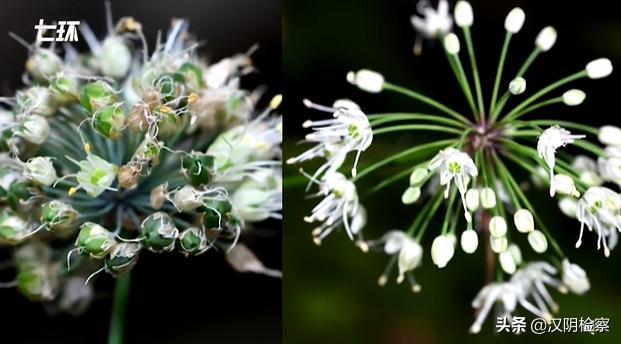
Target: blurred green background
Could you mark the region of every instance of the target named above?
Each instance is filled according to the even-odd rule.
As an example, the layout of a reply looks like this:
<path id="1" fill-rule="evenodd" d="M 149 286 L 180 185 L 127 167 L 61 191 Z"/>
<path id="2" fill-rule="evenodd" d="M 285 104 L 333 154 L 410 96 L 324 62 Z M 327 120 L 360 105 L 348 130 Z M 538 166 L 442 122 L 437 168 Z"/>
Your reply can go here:
<path id="1" fill-rule="evenodd" d="M 317 201 L 306 199 L 304 179 L 299 177 L 298 166 L 287 166 L 285 170 L 284 275 L 284 342 L 289 344 L 324 343 L 429 343 L 539 342 L 562 341 L 569 343 L 617 343 L 621 316 L 621 269 L 618 248 L 608 259 L 595 249 L 595 234 L 586 232 L 584 245 L 578 251 L 574 247 L 580 224 L 563 216 L 544 191 L 527 193 L 568 256 L 587 270 L 593 288 L 584 296 L 552 294 L 561 307 L 557 317 L 610 317 L 610 334 L 494 335 L 494 313 L 490 314 L 481 333 L 475 336 L 467 334 L 475 314 L 469 304 L 484 283 L 484 261 L 481 246 L 475 255 L 465 255 L 459 248 L 446 269 L 438 270 L 431 262 L 429 251 L 434 232 L 432 226 L 423 240 L 423 265 L 414 272 L 424 290 L 414 295 L 406 285 L 396 285 L 393 277 L 386 287 L 380 289 L 376 282 L 388 261 L 388 256 L 375 253 L 364 254 L 348 240 L 342 231 L 330 235 L 319 248 L 313 244 L 310 233 L 313 227 L 301 221 Z M 425 44 L 422 56 L 414 57 L 412 51 L 415 35 L 409 21 L 416 8 L 416 1 L 288 0 L 284 2 L 284 82 L 287 93 L 285 105 L 285 158 L 296 155 L 309 146 L 300 143 L 304 133 L 300 125 L 305 119 L 322 117 L 301 105 L 303 97 L 328 106 L 337 98 L 353 98 L 366 112 L 419 111 L 424 107 L 408 99 L 392 94 L 364 94 L 346 83 L 345 74 L 350 70 L 368 68 L 380 71 L 391 81 L 423 92 L 457 109 L 467 111 L 467 106 L 438 45 Z M 560 34 L 556 46 L 539 58 L 526 77 L 531 92 L 582 68 L 586 62 L 601 56 L 609 57 L 618 68 L 621 57 L 621 15 L 613 1 L 497 1 L 471 1 L 475 14 L 473 37 L 485 95 L 489 95 L 504 33 L 503 24 L 505 15 L 513 6 L 521 6 L 526 12 L 526 26 L 512 42 L 505 71 L 516 70 L 531 51 L 536 34 L 546 25 L 554 25 Z M 616 98 L 620 95 L 618 72 L 604 80 L 581 82 L 571 85 L 587 91 L 587 101 L 578 108 L 556 107 L 541 113 L 541 117 L 571 119 L 597 126 L 606 123 L 620 125 Z M 369 220 L 364 232 L 367 238 L 376 238 L 389 229 L 408 227 L 418 207 L 401 205 L 400 196 L 407 182 L 403 181 L 379 193 L 363 197 L 361 202 L 368 208 Z M 361 167 L 426 139 L 417 133 L 378 138 L 363 155 Z M 380 175 L 366 178 L 357 187 L 361 194 L 399 169 L 389 166 Z M 526 259 L 541 259 L 523 242 L 519 242 Z M 305 164 L 305 169 L 312 171 L 317 165 Z M 525 174 L 517 174 L 521 181 L 529 177 Z M 520 308 L 519 314 L 534 318 Z"/>

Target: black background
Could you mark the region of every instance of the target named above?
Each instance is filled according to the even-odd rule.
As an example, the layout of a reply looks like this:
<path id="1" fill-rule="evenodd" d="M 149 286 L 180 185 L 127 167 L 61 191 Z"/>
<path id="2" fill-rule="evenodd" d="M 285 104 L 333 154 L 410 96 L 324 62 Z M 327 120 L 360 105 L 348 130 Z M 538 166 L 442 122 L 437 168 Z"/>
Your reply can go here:
<path id="1" fill-rule="evenodd" d="M 133 273 L 127 327 L 126 343 L 277 343 L 281 341 L 281 280 L 250 274 L 239 274 L 233 271 L 218 253 L 209 252 L 202 257 L 186 259 L 176 254 L 159 255 L 144 253 Z M 257 42 L 261 47 L 253 56 L 260 73 L 249 78 L 247 87 L 268 84 L 272 93 L 281 92 L 281 5 L 279 0 L 230 0 L 222 1 L 168 0 L 146 1 L 112 1 L 114 17 L 132 16 L 142 23 L 151 48 L 159 29 L 165 33 L 173 17 L 189 18 L 190 30 L 207 44 L 199 50 L 211 60 L 217 60 L 247 49 Z M 108 276 L 101 275 L 95 282 L 97 298 L 90 310 L 81 317 L 60 316 L 49 317 L 39 304 L 29 302 L 13 289 L 0 290 L 0 343 L 106 343 L 114 280 Z M 42 18 L 47 23 L 57 20 L 76 19 L 86 20 L 96 33 L 105 34 L 105 14 L 103 1 L 19 1 L 11 0 L 0 3 L 0 95 L 9 96 L 21 85 L 20 80 L 27 54 L 25 49 L 7 35 L 11 30 L 28 41 L 34 41 L 35 34 L 34 25 Z M 256 235 L 248 244 L 269 267 L 280 268 L 282 264 L 280 221 L 261 226 Z M 6 272 L 2 272 L 3 280 L 11 279 Z"/>

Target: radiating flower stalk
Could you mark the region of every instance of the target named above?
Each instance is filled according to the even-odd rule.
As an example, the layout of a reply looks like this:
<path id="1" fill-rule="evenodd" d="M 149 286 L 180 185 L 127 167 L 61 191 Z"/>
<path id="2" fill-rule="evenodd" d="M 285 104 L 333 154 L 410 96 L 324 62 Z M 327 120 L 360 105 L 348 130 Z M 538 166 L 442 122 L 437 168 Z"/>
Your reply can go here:
<path id="1" fill-rule="evenodd" d="M 102 271 L 119 280 L 110 340 L 117 343 L 122 337 L 123 316 L 129 285 L 129 274 L 145 251 L 162 254 L 200 255 L 211 249 L 224 253 L 235 269 L 278 276 L 280 272 L 265 268 L 251 251 L 238 241 L 251 231 L 254 223 L 281 218 L 281 160 L 282 120 L 276 112 L 282 97 L 276 95 L 263 110 L 256 110 L 263 93 L 240 88 L 240 78 L 253 71 L 250 51 L 209 64 L 200 59 L 196 51 L 198 44 L 189 33 L 187 21 L 175 19 L 164 40 L 159 39 L 154 49 L 149 49 L 140 23 L 128 16 L 113 25 L 108 3 L 108 33 L 101 41 L 83 22 L 81 34 L 91 51 L 83 54 L 66 45 L 63 58 L 57 48 L 44 46 L 39 42 L 29 44 L 16 38 L 30 50 L 24 77 L 27 86 L 10 98 L 2 98 L 3 107 L 0 111 L 0 244 L 12 253 L 11 265 L 16 272 L 15 280 L 1 284 L 15 287 L 29 300 L 43 302 L 58 311 L 79 313 L 87 308 L 93 295 L 92 278 Z M 6 282 L 11 272 L 2 271 Z"/>
<path id="2" fill-rule="evenodd" d="M 578 106 L 586 99 L 585 91 L 569 88 L 569 83 L 582 79 L 601 79 L 612 73 L 612 62 L 604 58 L 591 61 L 578 71 L 533 92 L 527 92 L 527 73 L 532 63 L 553 47 L 558 33 L 553 27 L 545 27 L 538 34 L 532 51 L 518 70 L 506 70 L 505 65 L 511 41 L 522 29 L 526 14 L 519 8 L 511 9 L 505 20 L 505 36 L 493 84 L 486 88 L 481 83 L 471 30 L 474 22 L 472 7 L 465 1 L 457 1 L 451 17 L 447 1 L 440 0 L 437 11 L 425 1 L 419 8 L 420 15 L 411 19 L 420 39 L 438 40 L 466 102 L 467 111 L 459 111 L 416 91 L 388 82 L 382 74 L 368 70 L 349 72 L 347 81 L 365 91 L 373 93 L 392 92 L 408 97 L 426 106 L 427 112 L 365 114 L 359 106 L 350 101 L 339 100 L 331 107 L 304 101 L 308 107 L 332 114 L 332 119 L 308 121 L 304 126 L 314 129 L 305 139 L 316 146 L 287 162 L 297 163 L 312 159 L 322 159 L 326 162 L 314 173 L 304 173 L 319 190 L 316 195 L 324 198 L 305 220 L 318 224 L 312 235 L 318 245 L 331 233 L 343 227 L 350 238 L 364 251 L 379 250 L 393 257 L 379 279 L 380 286 L 386 284 L 394 267 L 398 267 L 397 283 L 408 280 L 414 292 L 422 290 L 412 273 L 423 261 L 423 236 L 431 237 L 430 257 L 437 268 L 444 268 L 458 255 L 457 244 L 468 255 L 482 250 L 486 258 L 487 284 L 471 303 L 478 312 L 470 331 L 477 334 L 494 304 L 498 306 L 499 314 L 511 317 L 519 305 L 536 316 L 548 319 L 559 309 L 546 288 L 583 294 L 590 286 L 584 270 L 571 261 L 554 237 L 569 233 L 548 228 L 524 188 L 528 181 L 519 179 L 531 174 L 533 184 L 550 189 L 548 195 L 538 197 L 554 197 L 563 212 L 581 222 L 576 248 L 581 246 L 584 228 L 595 234 L 598 247 L 607 257 L 616 243 L 621 224 L 621 199 L 618 188 L 621 184 L 621 129 L 611 126 L 597 128 L 584 124 L 552 119 L 541 119 L 540 110 L 549 106 Z M 378 240 L 365 240 L 362 235 L 367 215 L 357 191 L 365 178 L 376 173 L 386 179 L 370 188 L 370 195 L 390 186 L 403 188 L 402 204 L 413 207 L 415 215 L 407 230 L 391 230 Z M 431 133 L 433 139 L 373 162 L 360 158 L 362 168 L 357 167 L 361 153 L 373 147 L 370 143 L 390 134 Z M 401 171 L 389 176 L 380 173 L 387 166 L 401 167 Z M 355 155 L 352 172 L 344 171 L 348 155 Z M 570 155 L 567 150 L 569 145 L 585 154 Z M 420 52 L 423 43 L 418 40 L 416 52 Z M 518 246 L 519 242 L 528 242 L 528 247 Z M 374 216 L 375 209 L 368 209 L 369 216 Z M 597 137 L 604 148 L 593 142 Z M 485 98 L 483 90 L 491 92 Z"/>

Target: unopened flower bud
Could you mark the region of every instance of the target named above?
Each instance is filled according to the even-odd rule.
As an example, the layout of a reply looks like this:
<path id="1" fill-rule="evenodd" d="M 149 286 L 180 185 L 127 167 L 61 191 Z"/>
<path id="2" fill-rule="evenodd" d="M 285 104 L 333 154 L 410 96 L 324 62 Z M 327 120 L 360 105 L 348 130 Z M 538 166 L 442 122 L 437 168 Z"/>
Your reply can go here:
<path id="1" fill-rule="evenodd" d="M 382 91 L 384 86 L 384 77 L 380 74 L 374 71 L 363 69 L 356 72 L 349 72 L 347 75 L 347 81 L 352 84 L 355 85 L 362 90 L 372 93 L 377 93 Z"/>
<path id="2" fill-rule="evenodd" d="M 411 204 L 415 202 L 420 198 L 421 194 L 421 189 L 418 187 L 408 187 L 404 193 L 403 194 L 401 199 L 403 204 Z"/>
<path id="3" fill-rule="evenodd" d="M 454 10 L 454 14 L 455 22 L 458 27 L 468 27 L 472 26 L 473 22 L 473 9 L 468 1 L 458 1 L 455 6 Z"/>
<path id="4" fill-rule="evenodd" d="M 114 104 L 116 105 L 107 106 L 94 112 L 92 119 L 92 126 L 97 132 L 103 136 L 114 140 L 120 138 L 125 122 L 125 114 L 120 104 Z"/>
<path id="5" fill-rule="evenodd" d="M 557 38 L 557 32 L 552 26 L 548 26 L 542 29 L 536 38 L 536 45 L 541 51 L 545 52 L 551 49 L 555 43 Z"/>
<path id="6" fill-rule="evenodd" d="M 493 189 L 487 187 L 480 190 L 480 194 L 481 206 L 486 209 L 490 209 L 495 207 L 496 203 L 496 195 Z"/>
<path id="7" fill-rule="evenodd" d="M 210 155 L 193 152 L 190 156 L 183 156 L 183 172 L 188 181 L 195 186 L 205 185 L 212 181 L 215 176 L 214 163 L 214 157 Z"/>
<path id="8" fill-rule="evenodd" d="M 46 81 L 60 70 L 62 66 L 62 59 L 50 49 L 37 48 L 34 52 L 28 59 L 25 67 L 27 72 L 31 74 L 36 81 L 42 82 Z"/>
<path id="9" fill-rule="evenodd" d="M 555 174 L 553 180 L 551 190 L 551 196 L 553 196 L 555 191 L 559 193 L 559 194 L 568 195 L 576 197 L 580 197 L 580 193 L 577 190 L 572 177 L 562 174 Z"/>
<path id="10" fill-rule="evenodd" d="M 559 208 L 563 214 L 571 218 L 576 218 L 576 215 L 578 207 L 578 202 L 575 198 L 571 197 L 564 197 L 559 200 L 558 204 Z"/>
<path id="11" fill-rule="evenodd" d="M 50 157 L 35 157 L 28 160 L 25 165 L 24 174 L 27 178 L 31 180 L 35 183 L 42 186 L 48 186 L 54 183 L 58 178 L 57 174 Z"/>
<path id="12" fill-rule="evenodd" d="M 116 243 L 114 234 L 109 231 L 105 228 L 93 222 L 85 222 L 80 227 L 80 231 L 75 244 L 80 254 L 88 256 L 92 258 L 103 259 Z"/>
<path id="13" fill-rule="evenodd" d="M 431 254 L 434 264 L 438 266 L 438 268 L 444 268 L 452 258 L 454 254 L 454 244 L 452 239 L 447 235 L 438 235 L 434 240 L 432 244 L 431 250 Z"/>
<path id="14" fill-rule="evenodd" d="M 48 123 L 47 119 L 39 115 L 31 115 L 26 117 L 23 122 L 22 126 L 18 132 L 18 135 L 22 137 L 27 141 L 34 144 L 39 145 L 43 144 L 46 141 L 50 134 L 50 127 Z"/>
<path id="15" fill-rule="evenodd" d="M 509 89 L 510 93 L 514 95 L 518 95 L 524 93 L 526 89 L 526 81 L 523 77 L 518 77 L 514 79 L 509 83 Z"/>
<path id="16" fill-rule="evenodd" d="M 16 279 L 17 279 L 17 288 L 20 293 L 32 301 L 48 301 L 53 299 L 56 294 L 58 286 L 58 278 L 59 276 L 58 267 L 46 264 L 30 264 L 19 269 Z"/>
<path id="17" fill-rule="evenodd" d="M 174 225 L 173 221 L 168 214 L 161 212 L 157 212 L 144 219 L 141 225 L 143 238 L 141 242 L 145 247 L 152 251 L 157 253 L 166 251 L 170 251 L 174 249 L 175 242 L 179 235 L 179 231 Z"/>
<path id="18" fill-rule="evenodd" d="M 18 102 L 22 108 L 27 109 L 32 114 L 44 116 L 48 117 L 53 115 L 57 111 L 57 106 L 52 97 L 51 91 L 47 88 L 39 86 L 33 86 L 22 92 L 18 92 L 17 98 Z"/>
<path id="19" fill-rule="evenodd" d="M 610 60 L 606 58 L 599 58 L 588 63 L 585 69 L 589 78 L 593 79 L 597 79 L 604 78 L 611 74 L 613 70 L 612 64 Z"/>
<path id="20" fill-rule="evenodd" d="M 525 209 L 518 209 L 514 214 L 514 223 L 516 227 L 519 232 L 524 233 L 532 232 L 534 229 L 534 219 L 532 214 L 529 210 Z"/>
<path id="21" fill-rule="evenodd" d="M 525 19 L 525 13 L 521 8 L 517 7 L 511 10 L 506 17 L 504 26 L 505 26 L 506 31 L 510 32 L 510 33 L 514 34 L 520 31 L 524 23 Z"/>
<path id="22" fill-rule="evenodd" d="M 101 49 L 101 53 L 99 57 L 99 60 L 102 72 L 105 76 L 118 79 L 124 77 L 127 73 L 131 65 L 132 59 L 131 53 L 129 49 L 121 36 L 112 35 L 104 39 Z"/>
<path id="23" fill-rule="evenodd" d="M 519 245 L 514 244 L 510 244 L 507 249 L 508 252 L 510 252 L 516 265 L 520 265 L 522 262 L 522 256 L 521 251 L 518 246 Z"/>
<path id="24" fill-rule="evenodd" d="M 505 219 L 501 216 L 494 216 L 490 219 L 489 223 L 489 227 L 490 233 L 493 237 L 501 237 L 506 235 L 507 231 L 507 224 Z"/>
<path id="25" fill-rule="evenodd" d="M 105 260 L 105 271 L 115 277 L 116 277 L 129 271 L 136 265 L 139 257 L 139 253 L 141 249 L 141 245 L 136 243 L 121 242 L 113 246 Z"/>
<path id="26" fill-rule="evenodd" d="M 528 242 L 535 252 L 539 253 L 543 253 L 547 250 L 548 246 L 548 244 L 547 240 L 545 236 L 542 232 L 538 230 L 533 230 L 535 231 L 530 232 L 528 236 Z"/>
<path id="27" fill-rule="evenodd" d="M 466 201 L 466 205 L 469 211 L 473 212 L 477 210 L 478 210 L 480 203 L 480 193 L 478 189 L 469 189 L 466 193 L 465 197 Z"/>
<path id="28" fill-rule="evenodd" d="M 65 104 L 79 99 L 79 84 L 78 80 L 72 77 L 62 74 L 57 74 L 50 82 L 50 88 L 52 96 L 55 101 L 60 104 Z"/>
<path id="29" fill-rule="evenodd" d="M 500 253 L 506 251 L 508 247 L 508 240 L 506 236 L 496 237 L 490 236 L 490 245 L 492 249 L 495 253 Z"/>
<path id="30" fill-rule="evenodd" d="M 117 101 L 117 97 L 114 90 L 110 85 L 103 81 L 96 81 L 83 86 L 80 97 L 80 103 L 88 113 L 93 113 L 105 107 L 115 104 Z"/>
<path id="31" fill-rule="evenodd" d="M 502 270 L 508 274 L 513 274 L 516 270 L 516 263 L 513 258 L 513 256 L 509 250 L 508 250 L 501 252 L 499 255 L 499 260 Z"/>
<path id="32" fill-rule="evenodd" d="M 572 263 L 567 259 L 564 259 L 562 263 L 562 281 L 565 286 L 571 291 L 576 294 L 581 295 L 588 291 L 590 288 L 590 283 L 586 273 L 579 265 Z"/>
<path id="33" fill-rule="evenodd" d="M 603 126 L 599 129 L 598 138 L 601 143 L 605 145 L 614 146 L 621 146 L 621 128 L 615 126 L 609 125 L 605 125 L 607 126 Z"/>
<path id="34" fill-rule="evenodd" d="M 463 230 L 460 240 L 461 247 L 464 252 L 470 254 L 474 253 L 476 250 L 478 246 L 478 241 L 479 243 L 477 232 L 472 229 L 468 229 L 464 231 Z"/>
<path id="35" fill-rule="evenodd" d="M 459 53 L 460 49 L 460 42 L 456 34 L 452 33 L 449 33 L 449 34 L 445 36 L 443 41 L 444 47 L 448 54 L 453 55 L 455 55 Z"/>
<path id="36" fill-rule="evenodd" d="M 203 206 L 205 210 L 203 217 L 203 223 L 204 227 L 208 230 L 215 231 L 219 231 L 223 229 L 227 226 L 232 219 L 232 207 L 231 202 L 225 199 L 219 200 L 206 200 Z"/>
<path id="37" fill-rule="evenodd" d="M 586 97 L 586 93 L 578 89 L 572 89 L 567 91 L 562 95 L 562 99 L 564 103 L 568 106 L 576 106 L 582 104 Z"/>
<path id="38" fill-rule="evenodd" d="M 413 270 L 420 265 L 422 258 L 423 250 L 420 244 L 416 241 L 410 238 L 406 238 L 403 242 L 401 248 L 399 252 L 398 261 L 398 265 L 399 273 L 398 282 L 403 281 L 405 273 L 409 271 Z"/>
<path id="39" fill-rule="evenodd" d="M 424 168 L 421 167 L 414 169 L 410 175 L 410 177 L 409 182 L 411 186 L 420 186 L 420 185 L 427 177 L 429 173 L 427 168 Z"/>
<path id="40" fill-rule="evenodd" d="M 179 246 L 181 253 L 187 256 L 192 256 L 199 255 L 206 251 L 209 248 L 205 232 L 203 229 L 193 226 L 182 231 L 179 237 Z"/>
<path id="41" fill-rule="evenodd" d="M 25 236 L 29 233 L 30 229 L 27 222 L 23 219 L 10 211 L 5 211 L 0 214 L 0 243 L 3 243 L 11 245 L 15 245 L 21 243 Z"/>
<path id="42" fill-rule="evenodd" d="M 53 200 L 46 203 L 42 206 L 40 221 L 46 225 L 50 231 L 62 233 L 72 230 L 78 225 L 78 212 L 71 206 L 59 200 Z"/>
<path id="43" fill-rule="evenodd" d="M 192 185 L 186 185 L 174 192 L 174 197 L 173 201 L 176 207 L 180 211 L 191 211 L 197 208 L 203 204 L 202 197 L 200 193 Z"/>

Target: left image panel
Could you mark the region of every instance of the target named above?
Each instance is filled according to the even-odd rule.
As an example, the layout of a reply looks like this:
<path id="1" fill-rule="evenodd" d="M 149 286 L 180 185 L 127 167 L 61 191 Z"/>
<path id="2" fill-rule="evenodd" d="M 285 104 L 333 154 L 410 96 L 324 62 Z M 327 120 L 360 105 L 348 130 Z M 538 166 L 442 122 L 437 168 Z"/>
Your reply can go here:
<path id="1" fill-rule="evenodd" d="M 0 303 L 4 317 L 0 343 L 248 343 L 280 343 L 282 330 L 282 196 L 281 37 L 281 0 L 88 1 L 11 1 L 0 5 L 0 42 L 4 50 L 0 65 Z"/>

